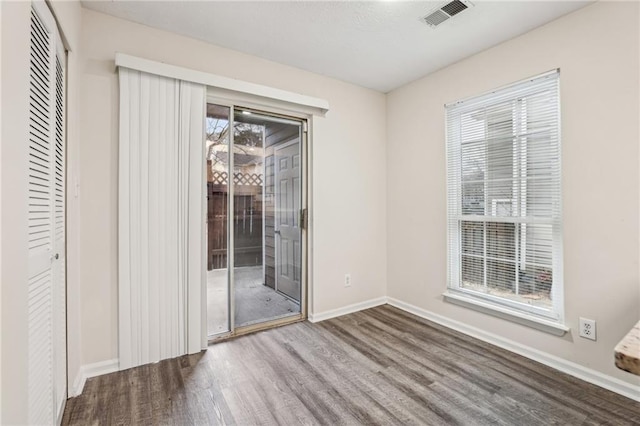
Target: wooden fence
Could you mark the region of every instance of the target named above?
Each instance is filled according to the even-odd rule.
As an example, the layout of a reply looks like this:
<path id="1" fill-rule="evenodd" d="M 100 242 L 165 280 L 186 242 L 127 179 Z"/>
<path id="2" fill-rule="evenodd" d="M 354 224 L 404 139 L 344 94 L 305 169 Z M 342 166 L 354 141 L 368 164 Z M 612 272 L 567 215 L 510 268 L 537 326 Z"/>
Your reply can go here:
<path id="1" fill-rule="evenodd" d="M 263 175 L 244 173 L 233 173 L 234 189 L 234 201 L 233 224 L 235 248 L 235 267 L 262 265 L 263 259 Z M 213 171 L 209 169 L 207 187 L 208 210 L 207 215 L 208 230 L 207 249 L 207 270 L 227 268 L 228 205 L 228 173 L 224 172 Z"/>

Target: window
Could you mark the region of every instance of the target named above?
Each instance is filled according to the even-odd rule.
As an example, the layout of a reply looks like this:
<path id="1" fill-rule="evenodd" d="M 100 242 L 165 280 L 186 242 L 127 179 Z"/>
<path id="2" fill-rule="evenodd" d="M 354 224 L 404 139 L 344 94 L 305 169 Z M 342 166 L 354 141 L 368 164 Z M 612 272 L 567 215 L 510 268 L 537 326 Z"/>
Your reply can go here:
<path id="1" fill-rule="evenodd" d="M 450 294 L 488 306 L 562 323 L 562 266 L 559 95 L 559 71 L 554 71 L 494 91 L 490 93 L 446 105 L 447 136 L 448 230 L 448 285 Z"/>

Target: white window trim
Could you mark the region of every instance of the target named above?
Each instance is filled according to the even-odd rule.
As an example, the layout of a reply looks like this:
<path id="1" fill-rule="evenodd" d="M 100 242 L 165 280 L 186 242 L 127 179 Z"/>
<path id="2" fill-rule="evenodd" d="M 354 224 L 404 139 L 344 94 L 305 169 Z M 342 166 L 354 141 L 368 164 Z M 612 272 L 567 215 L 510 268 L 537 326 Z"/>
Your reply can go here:
<path id="1" fill-rule="evenodd" d="M 545 332 L 558 336 L 562 336 L 571 329 L 560 323 L 527 314 L 520 311 L 502 307 L 493 303 L 489 303 L 473 297 L 466 296 L 457 292 L 446 291 L 443 295 L 445 301 L 514 322 Z"/>
<path id="2" fill-rule="evenodd" d="M 559 336 L 563 335 L 571 329 L 564 324 L 564 299 L 563 266 L 554 255 L 553 263 L 554 283 L 558 283 L 561 287 L 553 301 L 553 315 L 546 309 L 499 297 L 464 289 L 459 284 L 460 272 L 451 271 L 450 263 L 452 258 L 448 259 L 448 265 L 447 290 L 442 294 L 445 301 L 462 306 Z M 511 87 L 555 76 L 558 78 L 558 129 L 561 130 L 560 109 L 560 91 L 559 68 L 537 76 L 516 82 L 488 92 L 445 105 L 445 108 L 450 106 L 493 96 L 496 92 L 500 92 Z M 491 216 L 477 215 L 448 215 L 448 221 L 453 220 L 460 221 L 503 222 L 524 223 L 519 217 L 491 219 L 496 215 L 496 207 L 495 202 L 492 206 Z M 533 222 L 530 217 L 526 223 L 544 223 L 551 224 L 556 231 L 552 233 L 554 250 L 563 251 L 562 240 L 562 221 L 554 218 L 535 218 Z M 447 229 L 447 237 L 448 245 L 455 244 L 453 248 L 457 254 L 459 265 L 461 253 L 460 241 L 453 242 L 448 224 Z M 460 188 L 448 188 L 448 196 L 456 198 L 460 204 L 461 200 Z M 447 157 L 447 172 L 456 176 L 455 180 L 460 181 L 460 170 L 450 171 Z M 449 126 L 445 113 L 445 131 L 448 132 Z M 449 139 L 448 134 L 445 139 L 447 156 Z M 561 132 L 558 131 L 558 144 L 561 145 Z M 452 251 L 452 247 L 448 246 L 448 252 L 450 258 Z M 501 199 L 492 201 L 503 202 L 512 200 Z M 519 160 L 527 162 L 525 158 Z"/>

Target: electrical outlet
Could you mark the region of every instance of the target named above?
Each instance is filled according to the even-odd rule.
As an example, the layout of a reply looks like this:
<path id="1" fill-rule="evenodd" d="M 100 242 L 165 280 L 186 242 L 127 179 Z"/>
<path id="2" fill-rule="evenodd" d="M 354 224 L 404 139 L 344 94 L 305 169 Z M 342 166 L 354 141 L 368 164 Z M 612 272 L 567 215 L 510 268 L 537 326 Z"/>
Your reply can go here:
<path id="1" fill-rule="evenodd" d="M 351 275 L 349 274 L 345 274 L 344 279 L 344 286 L 346 287 L 350 287 L 351 285 Z"/>
<path id="2" fill-rule="evenodd" d="M 596 341 L 596 321 L 590 319 L 580 318 L 579 320 L 580 334 L 579 332 L 580 337 L 586 338 L 592 340 Z"/>

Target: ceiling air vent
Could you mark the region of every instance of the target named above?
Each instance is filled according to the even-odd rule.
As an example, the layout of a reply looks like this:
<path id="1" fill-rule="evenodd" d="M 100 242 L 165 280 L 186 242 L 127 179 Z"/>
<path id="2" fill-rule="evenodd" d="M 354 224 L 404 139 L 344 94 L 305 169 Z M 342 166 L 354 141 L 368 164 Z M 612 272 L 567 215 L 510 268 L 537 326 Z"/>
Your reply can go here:
<path id="1" fill-rule="evenodd" d="M 460 0 L 455 0 L 441 6 L 422 18 L 423 22 L 432 27 L 436 27 L 443 22 L 458 14 L 468 8 L 474 6 L 470 1 Z"/>

